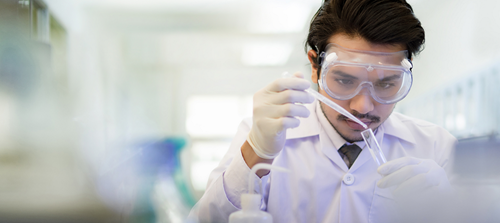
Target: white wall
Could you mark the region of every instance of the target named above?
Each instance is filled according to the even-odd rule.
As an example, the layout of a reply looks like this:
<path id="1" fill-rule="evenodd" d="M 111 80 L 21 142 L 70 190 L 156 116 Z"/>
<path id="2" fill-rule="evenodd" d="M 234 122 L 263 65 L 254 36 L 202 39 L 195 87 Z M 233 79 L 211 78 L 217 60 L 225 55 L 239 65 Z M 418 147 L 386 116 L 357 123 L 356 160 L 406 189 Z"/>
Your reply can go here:
<path id="1" fill-rule="evenodd" d="M 413 7 L 416 15 L 421 21 L 426 33 L 425 49 L 414 61 L 414 84 L 412 90 L 406 99 L 400 103 L 411 103 L 416 98 L 434 88 L 438 88 L 446 84 L 480 69 L 494 62 L 500 62 L 500 12 L 500 1 L 490 0 L 467 1 L 463 0 L 442 0 L 436 1 L 426 0 L 414 1 Z"/>

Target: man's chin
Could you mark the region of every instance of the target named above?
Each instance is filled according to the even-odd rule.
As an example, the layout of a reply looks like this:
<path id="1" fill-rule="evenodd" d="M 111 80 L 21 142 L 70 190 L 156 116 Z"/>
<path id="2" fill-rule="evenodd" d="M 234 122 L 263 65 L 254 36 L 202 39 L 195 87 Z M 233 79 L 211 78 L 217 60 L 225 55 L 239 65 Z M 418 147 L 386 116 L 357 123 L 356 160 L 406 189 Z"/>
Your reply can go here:
<path id="1" fill-rule="evenodd" d="M 348 142 L 352 143 L 355 142 L 359 141 L 363 141 L 363 139 L 360 134 L 358 135 L 346 135 L 339 133 L 339 134 L 342 138 Z"/>
<path id="2" fill-rule="evenodd" d="M 334 127 L 339 135 L 345 140 L 350 143 L 358 141 L 363 141 L 363 139 L 361 135 L 362 130 L 350 130 L 347 133 L 343 131 L 338 131 L 338 129 Z"/>
<path id="3" fill-rule="evenodd" d="M 339 126 L 338 128 L 334 125 L 332 125 L 332 126 L 343 139 L 350 143 L 358 141 L 363 141 L 363 139 L 361 135 L 361 132 L 365 129 L 361 130 L 349 128 L 349 126 L 347 125 L 343 126 Z M 338 131 L 341 130 L 343 131 Z"/>

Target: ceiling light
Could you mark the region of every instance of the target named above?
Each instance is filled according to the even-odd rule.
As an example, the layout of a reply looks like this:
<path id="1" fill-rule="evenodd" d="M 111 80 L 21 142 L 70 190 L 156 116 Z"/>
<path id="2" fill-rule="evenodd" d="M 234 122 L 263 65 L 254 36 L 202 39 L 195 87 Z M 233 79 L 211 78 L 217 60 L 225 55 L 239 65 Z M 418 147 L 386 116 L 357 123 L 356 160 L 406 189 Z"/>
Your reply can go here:
<path id="1" fill-rule="evenodd" d="M 253 33 L 285 33 L 298 32 L 302 31 L 308 20 L 311 12 L 311 4 L 307 4 L 299 2 L 286 3 L 286 4 L 274 1 L 265 2 L 256 7 L 252 14 L 248 26 L 248 30 Z"/>
<path id="2" fill-rule="evenodd" d="M 249 43 L 244 45 L 242 51 L 242 64 L 250 66 L 281 66 L 286 64 L 291 53 L 293 48 L 292 44 L 288 43 L 277 42 L 275 43 Z"/>

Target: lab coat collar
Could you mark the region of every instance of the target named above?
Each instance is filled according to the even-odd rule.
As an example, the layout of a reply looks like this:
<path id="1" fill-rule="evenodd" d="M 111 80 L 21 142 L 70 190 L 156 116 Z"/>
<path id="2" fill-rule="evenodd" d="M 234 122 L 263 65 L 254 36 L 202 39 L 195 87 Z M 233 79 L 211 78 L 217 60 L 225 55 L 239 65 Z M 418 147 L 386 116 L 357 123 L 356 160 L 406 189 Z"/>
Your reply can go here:
<path id="1" fill-rule="evenodd" d="M 384 134 L 391 135 L 406 141 L 413 144 L 416 144 L 416 141 L 410 130 L 408 128 L 403 122 L 402 119 L 401 114 L 396 112 L 393 112 L 389 117 L 381 126 L 383 129 Z"/>
<path id="2" fill-rule="evenodd" d="M 299 138 L 312 136 L 320 134 L 320 124 L 317 116 L 316 109 L 317 99 L 312 104 L 306 104 L 305 106 L 310 112 L 309 117 L 305 118 L 297 118 L 301 121 L 299 127 L 287 130 L 287 134 L 286 138 L 289 139 Z M 407 126 L 403 123 L 401 115 L 397 112 L 393 112 L 389 117 L 379 128 L 383 128 L 383 134 L 391 135 L 406 141 L 413 144 L 416 144 L 416 141 Z"/>
<path id="3" fill-rule="evenodd" d="M 316 100 L 315 102 L 305 105 L 310 112 L 310 116 L 306 118 L 299 118 L 300 122 L 299 128 L 287 129 L 287 139 L 299 138 L 320 135 L 321 131 L 323 131 L 323 138 L 328 138 L 327 134 L 322 130 L 317 111 L 315 110 L 320 106 L 317 106 L 318 101 Z M 416 142 L 411 132 L 402 120 L 401 114 L 393 112 L 389 117 L 379 128 L 376 134 L 377 141 L 382 144 L 386 135 L 391 135 L 416 145 Z M 352 167 L 348 169 L 337 150 L 323 150 L 324 153 L 335 163 L 346 172 L 351 172 L 355 171 L 373 158 L 367 149 L 363 149 L 354 163 Z M 323 142 L 322 148 L 330 148 L 335 146 L 329 142 L 332 145 L 328 146 L 324 140 L 319 140 Z"/>
<path id="4" fill-rule="evenodd" d="M 320 131 L 320 127 L 319 123 L 318 118 L 315 111 L 316 105 L 318 103 L 316 99 L 313 103 L 304 105 L 310 112 L 310 113 L 309 117 L 305 118 L 297 118 L 301 121 L 299 127 L 291 129 L 287 129 L 286 139 L 290 139 L 299 138 L 312 136 L 317 135 L 319 135 Z"/>

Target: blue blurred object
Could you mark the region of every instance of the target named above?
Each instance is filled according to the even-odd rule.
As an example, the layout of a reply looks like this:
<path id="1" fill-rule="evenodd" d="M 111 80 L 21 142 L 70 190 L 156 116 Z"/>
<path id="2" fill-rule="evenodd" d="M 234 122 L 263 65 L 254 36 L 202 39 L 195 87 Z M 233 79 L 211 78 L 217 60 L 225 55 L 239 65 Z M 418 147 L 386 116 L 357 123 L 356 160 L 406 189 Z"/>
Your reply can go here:
<path id="1" fill-rule="evenodd" d="M 156 175 L 160 171 L 166 174 L 173 174 L 177 168 L 180 168 L 180 155 L 181 149 L 185 146 L 186 142 L 183 138 L 168 138 L 161 141 L 150 143 L 145 143 L 139 147 L 142 148 L 142 156 L 140 159 L 141 174 L 151 174 Z"/>
<path id="2" fill-rule="evenodd" d="M 44 69 L 41 69 L 42 66 L 48 66 L 50 63 L 51 50 L 49 45 L 44 43 L 34 42 L 21 36 L 7 34 L 0 32 L 0 39 L 3 39 L 0 43 L 0 86 L 3 91 L 6 91 L 23 99 L 29 96 L 38 87 L 37 83 L 40 75 L 44 75 Z"/>
<path id="3" fill-rule="evenodd" d="M 163 203 L 175 201 L 175 206 L 185 206 L 187 211 L 195 204 L 195 200 L 191 193 L 181 167 L 180 154 L 186 143 L 185 138 L 175 137 L 172 137 L 157 141 L 141 143 L 133 148 L 134 152 L 122 159 L 116 165 L 112 165 L 112 160 L 108 163 L 112 167 L 106 171 L 100 177 L 98 186 L 99 191 L 105 202 L 127 216 L 129 222 L 157 222 L 157 212 L 166 207 L 156 207 L 163 204 Z M 162 196 L 178 196 L 178 199 L 170 199 L 154 198 L 159 194 Z M 188 213 L 173 213 L 169 211 L 170 215 L 182 216 Z M 156 190 L 164 190 L 168 192 L 158 193 Z M 159 205 L 157 199 L 163 202 Z M 183 208 L 177 211 L 182 212 Z"/>

